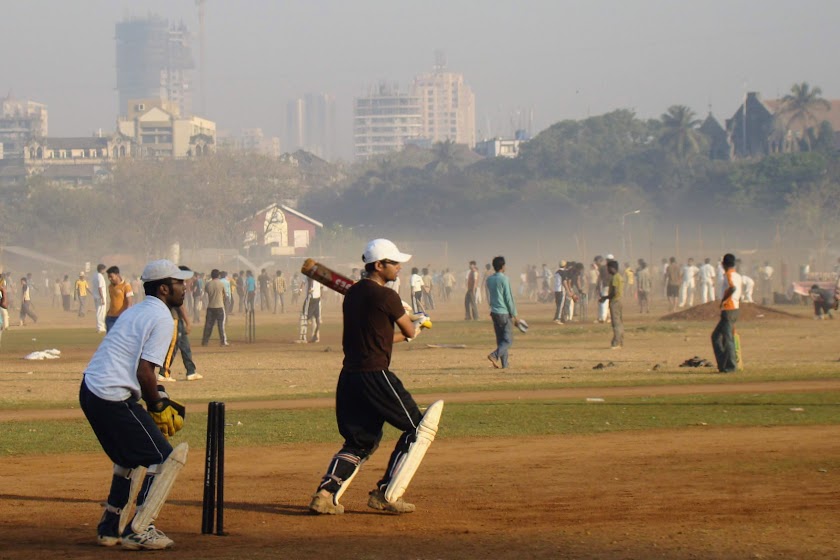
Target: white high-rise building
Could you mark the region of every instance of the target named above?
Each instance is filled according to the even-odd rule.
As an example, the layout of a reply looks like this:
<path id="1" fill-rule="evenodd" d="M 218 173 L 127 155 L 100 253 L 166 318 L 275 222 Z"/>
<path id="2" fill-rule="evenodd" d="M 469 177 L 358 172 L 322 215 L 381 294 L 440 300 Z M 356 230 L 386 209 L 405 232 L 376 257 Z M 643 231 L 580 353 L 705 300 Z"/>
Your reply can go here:
<path id="1" fill-rule="evenodd" d="M 370 91 L 367 96 L 356 98 L 354 102 L 354 153 L 357 158 L 365 158 L 402 150 L 408 141 L 423 138 L 423 115 L 420 98 L 414 94 L 401 92 L 395 87 L 383 83 Z"/>
<path id="2" fill-rule="evenodd" d="M 433 72 L 417 76 L 414 81 L 412 89 L 414 94 L 420 98 L 423 126 L 423 136 L 433 143 L 449 140 L 473 148 L 476 143 L 475 108 L 475 94 L 465 82 L 462 74 L 447 71 L 444 55 L 437 51 L 435 66 Z"/>

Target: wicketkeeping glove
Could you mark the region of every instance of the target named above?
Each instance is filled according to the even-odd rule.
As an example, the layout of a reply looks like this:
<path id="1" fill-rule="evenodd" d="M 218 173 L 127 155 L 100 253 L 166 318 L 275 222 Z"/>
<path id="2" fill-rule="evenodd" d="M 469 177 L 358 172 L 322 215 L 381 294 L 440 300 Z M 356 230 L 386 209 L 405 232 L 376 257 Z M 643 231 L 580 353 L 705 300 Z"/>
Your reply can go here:
<path id="1" fill-rule="evenodd" d="M 167 439 L 182 429 L 184 424 L 186 410 L 184 405 L 170 399 L 162 386 L 158 386 L 158 390 L 161 398 L 155 401 L 147 402 L 147 409 L 151 417 L 163 434 Z"/>

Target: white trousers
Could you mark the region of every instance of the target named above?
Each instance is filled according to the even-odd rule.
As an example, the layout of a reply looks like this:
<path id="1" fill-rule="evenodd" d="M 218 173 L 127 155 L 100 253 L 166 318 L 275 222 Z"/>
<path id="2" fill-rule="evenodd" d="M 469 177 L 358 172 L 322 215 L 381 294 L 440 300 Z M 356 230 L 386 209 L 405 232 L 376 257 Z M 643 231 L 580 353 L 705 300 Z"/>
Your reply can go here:
<path id="1" fill-rule="evenodd" d="M 95 310 L 96 322 L 96 326 L 97 332 L 105 332 L 106 328 L 105 324 L 106 308 L 106 304 L 105 300 L 94 298 Z"/>
<path id="2" fill-rule="evenodd" d="M 701 290 L 701 300 L 704 304 L 715 300 L 715 295 L 714 284 L 710 282 L 708 283 L 701 282 L 700 286 Z"/>
<path id="3" fill-rule="evenodd" d="M 695 285 L 692 283 L 682 283 L 680 287 L 679 307 L 684 307 L 688 301 L 689 308 L 694 305 L 694 299 Z"/>

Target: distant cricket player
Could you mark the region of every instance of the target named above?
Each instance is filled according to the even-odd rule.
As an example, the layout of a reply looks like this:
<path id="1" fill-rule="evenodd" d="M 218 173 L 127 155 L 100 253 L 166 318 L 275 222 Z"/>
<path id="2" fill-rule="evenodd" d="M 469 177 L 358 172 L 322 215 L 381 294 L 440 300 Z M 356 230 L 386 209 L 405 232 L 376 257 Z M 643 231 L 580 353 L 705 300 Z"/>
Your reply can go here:
<path id="1" fill-rule="evenodd" d="M 310 512 L 321 514 L 342 514 L 345 508 L 338 501 L 362 465 L 379 445 L 385 421 L 403 432 L 396 444 L 383 477 L 369 494 L 368 506 L 374 509 L 394 513 L 409 513 L 415 511 L 415 506 L 403 500 L 401 496 L 435 434 L 442 401 L 430 406 L 425 416 L 395 374 L 389 370 L 393 342 L 411 341 L 423 320 L 413 323 L 397 293 L 384 285 L 397 279 L 402 264 L 410 259 L 412 255 L 401 253 L 390 240 L 377 239 L 367 244 L 363 255 L 366 277 L 352 285 L 347 292 L 343 304 L 343 341 L 344 359 L 336 394 L 336 414 L 339 431 L 345 441 L 339 452 L 335 454 L 309 505 Z"/>

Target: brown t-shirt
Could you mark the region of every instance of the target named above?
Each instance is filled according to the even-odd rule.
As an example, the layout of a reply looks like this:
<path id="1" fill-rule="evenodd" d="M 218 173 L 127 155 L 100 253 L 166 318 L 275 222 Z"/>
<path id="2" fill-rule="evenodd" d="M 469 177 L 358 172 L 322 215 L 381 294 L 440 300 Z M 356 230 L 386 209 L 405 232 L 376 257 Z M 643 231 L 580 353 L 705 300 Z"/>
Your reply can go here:
<path id="1" fill-rule="evenodd" d="M 389 368 L 392 351 L 395 321 L 404 315 L 405 311 L 399 296 L 394 290 L 381 286 L 372 280 L 361 280 L 353 285 L 346 294 L 343 304 L 344 325 L 343 338 L 343 347 L 345 356 L 343 364 L 345 371 L 358 372 L 381 371 Z"/>

